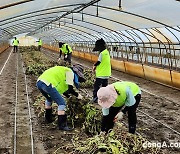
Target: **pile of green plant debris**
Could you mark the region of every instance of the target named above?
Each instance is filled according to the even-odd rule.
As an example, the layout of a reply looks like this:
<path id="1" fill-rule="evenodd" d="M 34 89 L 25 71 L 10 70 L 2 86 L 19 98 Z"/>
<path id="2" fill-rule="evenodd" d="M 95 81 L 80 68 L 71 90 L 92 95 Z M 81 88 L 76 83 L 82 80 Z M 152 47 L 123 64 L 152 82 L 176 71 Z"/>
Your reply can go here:
<path id="1" fill-rule="evenodd" d="M 20 47 L 22 48 L 18 49 L 20 50 L 21 53 L 22 51 L 23 60 L 26 67 L 26 74 L 31 75 L 39 76 L 40 75 L 46 70 L 51 67 L 58 65 L 58 63 L 50 60 L 42 53 L 36 50 L 30 50 L 33 49 L 37 49 L 33 47 L 26 48 L 28 49 Z"/>
<path id="2" fill-rule="evenodd" d="M 91 136 L 94 135 L 98 134 L 100 132 L 101 122 L 102 115 L 100 110 L 94 107 L 94 105 L 89 103 L 90 101 L 89 99 L 85 98 L 81 100 L 79 100 L 74 96 L 72 96 L 68 99 L 67 97 L 67 102 L 66 113 L 68 117 L 68 123 L 69 123 L 75 128 L 80 128 L 87 134 Z M 45 98 L 42 95 L 38 95 L 35 100 L 35 102 L 33 105 L 35 109 L 35 113 L 37 114 L 39 118 L 44 119 L 45 110 L 44 107 Z M 53 115 L 56 115 L 57 110 L 57 106 L 56 103 L 53 103 L 52 105 L 53 111 Z M 52 125 L 56 125 L 55 123 L 57 123 L 57 117 L 55 117 L 55 120 L 53 124 L 52 122 Z"/>
<path id="3" fill-rule="evenodd" d="M 73 127 L 80 129 L 80 133 L 76 134 L 72 139 L 72 143 L 68 145 L 62 146 L 57 149 L 55 153 L 57 153 L 61 149 L 69 153 L 73 153 L 82 154 L 86 153 L 93 154 L 99 153 L 119 154 L 123 153 L 127 154 L 142 153 L 162 153 L 160 149 L 154 148 L 143 148 L 143 144 L 147 140 L 141 136 L 129 134 L 124 126 L 120 123 L 116 123 L 114 129 L 107 134 L 100 132 L 101 123 L 102 115 L 101 111 L 94 106 L 94 105 L 89 103 L 90 100 L 86 98 L 79 100 L 75 97 L 70 97 L 67 101 L 67 110 L 66 112 L 68 116 L 68 122 L 72 123 Z M 38 96 L 34 105 L 36 106 L 36 112 L 39 111 L 39 117 L 44 118 L 44 109 L 43 100 L 42 96 Z M 54 115 L 57 107 L 54 102 L 53 110 L 54 108 Z M 51 124 L 54 125 L 56 124 Z"/>
<path id="4" fill-rule="evenodd" d="M 92 71 L 91 69 L 85 69 L 84 72 L 84 74 L 86 81 L 82 83 L 80 83 L 80 87 L 83 88 L 93 88 L 93 87 L 95 80 L 95 75 Z"/>

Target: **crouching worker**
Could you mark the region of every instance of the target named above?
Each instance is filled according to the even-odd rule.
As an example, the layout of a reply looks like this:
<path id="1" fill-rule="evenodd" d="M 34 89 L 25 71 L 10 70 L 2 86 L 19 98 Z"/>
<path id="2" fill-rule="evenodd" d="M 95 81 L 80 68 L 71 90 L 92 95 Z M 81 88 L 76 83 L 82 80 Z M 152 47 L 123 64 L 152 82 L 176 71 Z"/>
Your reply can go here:
<path id="1" fill-rule="evenodd" d="M 141 91 L 139 87 L 135 84 L 136 83 L 123 81 L 124 82 L 116 82 L 112 84 L 105 87 L 100 88 L 97 93 L 98 99 L 98 103 L 102 108 L 103 116 L 102 120 L 102 124 L 101 131 L 103 131 L 107 132 L 114 127 L 114 122 L 115 122 L 122 119 L 124 114 L 126 114 L 126 112 L 128 112 L 128 116 L 129 132 L 130 133 L 134 134 L 135 133 L 137 120 L 136 114 L 136 110 L 139 104 L 141 97 Z M 124 105 L 124 109 L 122 111 L 122 109 Z"/>
<path id="2" fill-rule="evenodd" d="M 73 129 L 67 126 L 67 116 L 65 113 L 66 103 L 62 96 L 62 94 L 63 94 L 68 97 L 69 97 L 69 93 L 75 95 L 78 99 L 82 99 L 81 95 L 74 91 L 73 87 L 74 85 L 77 89 L 79 86 L 79 82 L 84 82 L 83 69 L 80 65 L 76 65 L 71 68 L 60 66 L 56 66 L 51 68 L 47 70 L 39 77 L 37 82 L 37 86 L 40 91 L 46 99 L 45 106 L 45 118 L 48 123 L 52 122 L 52 109 L 51 104 L 52 106 L 52 101 L 56 102 L 58 106 L 58 125 L 60 130 L 63 130 L 68 131 Z"/>

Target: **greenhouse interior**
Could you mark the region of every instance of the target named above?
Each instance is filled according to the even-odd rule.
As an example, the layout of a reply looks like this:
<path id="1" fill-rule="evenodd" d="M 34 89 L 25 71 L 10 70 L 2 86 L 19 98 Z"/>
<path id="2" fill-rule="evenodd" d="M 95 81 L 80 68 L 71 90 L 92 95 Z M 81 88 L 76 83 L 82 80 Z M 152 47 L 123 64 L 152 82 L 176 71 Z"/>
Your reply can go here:
<path id="1" fill-rule="evenodd" d="M 90 154 L 150 154 L 180 154 L 180 26 L 180 0 L 160 0 L 156 1 L 150 0 L 63 0 L 5 0 L 0 2 L 0 105 L 0 154 Z"/>

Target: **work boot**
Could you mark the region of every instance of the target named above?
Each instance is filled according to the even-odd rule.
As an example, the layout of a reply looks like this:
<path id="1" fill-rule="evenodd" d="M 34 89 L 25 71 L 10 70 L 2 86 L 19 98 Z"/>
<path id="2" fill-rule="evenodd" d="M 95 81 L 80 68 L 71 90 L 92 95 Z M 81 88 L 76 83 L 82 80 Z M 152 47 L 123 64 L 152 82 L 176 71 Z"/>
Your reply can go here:
<path id="1" fill-rule="evenodd" d="M 92 102 L 96 104 L 98 103 L 98 97 L 96 97 L 92 99 Z"/>
<path id="2" fill-rule="evenodd" d="M 129 133 L 134 134 L 135 134 L 136 129 L 136 125 L 131 125 L 133 126 L 129 126 Z"/>
<path id="3" fill-rule="evenodd" d="M 59 130 L 69 131 L 73 130 L 73 128 L 69 128 L 67 125 L 67 115 L 58 115 L 58 122 Z"/>
<path id="4" fill-rule="evenodd" d="M 45 120 L 48 124 L 49 123 L 53 122 L 52 115 L 52 108 L 48 109 L 45 109 Z"/>

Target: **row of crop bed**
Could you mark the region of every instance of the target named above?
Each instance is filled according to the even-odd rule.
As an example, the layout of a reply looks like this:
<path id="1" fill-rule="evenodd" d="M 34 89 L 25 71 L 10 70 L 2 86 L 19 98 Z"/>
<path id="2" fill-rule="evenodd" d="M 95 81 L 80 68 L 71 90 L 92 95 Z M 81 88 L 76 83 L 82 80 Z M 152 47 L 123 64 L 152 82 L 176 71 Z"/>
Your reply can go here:
<path id="1" fill-rule="evenodd" d="M 46 149 L 51 151 L 53 153 L 108 153 L 118 154 L 121 153 L 163 153 L 160 149 L 148 147 L 143 149 L 143 144 L 147 140 L 141 136 L 131 134 L 127 133 L 127 129 L 120 123 L 116 123 L 114 130 L 107 134 L 100 133 L 100 127 L 102 115 L 100 110 L 96 108 L 93 104 L 91 104 L 89 99 L 85 97 L 81 100 L 79 100 L 75 97 L 70 97 L 70 99 L 65 98 L 67 102 L 67 108 L 68 122 L 76 129 L 71 133 L 69 139 L 68 133 L 63 133 L 63 131 L 57 130 L 57 120 L 56 113 L 57 107 L 55 103 L 53 103 L 54 122 L 50 124 L 44 124 L 44 104 L 45 98 L 37 91 L 33 96 L 34 103 L 33 105 L 41 126 L 44 131 L 47 131 L 45 134 L 50 134 L 48 131 L 55 135 L 51 135 L 47 138 L 43 140 L 47 145 Z M 42 53 L 36 50 L 38 48 L 31 46 L 33 47 L 22 47 L 19 49 L 22 55 L 23 59 L 26 69 L 26 74 L 30 76 L 34 81 L 40 75 L 47 69 L 54 66 L 59 64 L 50 60 Z M 92 89 L 94 81 L 94 76 L 91 71 L 92 70 L 85 69 L 84 73 L 86 78 L 86 82 L 80 85 L 80 89 L 85 88 L 90 88 Z M 59 134 L 61 134 L 61 139 L 57 139 Z M 34 84 L 34 89 L 37 89 Z"/>

